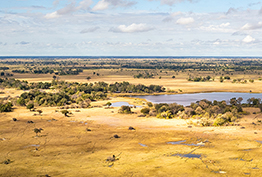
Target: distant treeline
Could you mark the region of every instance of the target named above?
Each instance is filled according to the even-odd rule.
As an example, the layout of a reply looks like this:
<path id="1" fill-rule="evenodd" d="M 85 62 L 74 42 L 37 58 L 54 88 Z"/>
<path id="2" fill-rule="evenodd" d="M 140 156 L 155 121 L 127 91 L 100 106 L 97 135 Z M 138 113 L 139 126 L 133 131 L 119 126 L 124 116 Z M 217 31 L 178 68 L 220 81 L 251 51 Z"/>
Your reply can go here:
<path id="1" fill-rule="evenodd" d="M 66 73 L 71 67 L 71 70 L 77 69 L 81 70 L 88 69 L 121 69 L 125 68 L 134 69 L 158 69 L 181 70 L 190 70 L 213 71 L 220 71 L 233 72 L 237 71 L 241 72 L 259 70 L 257 71 L 262 71 L 262 60 L 253 58 L 248 59 L 244 57 L 242 60 L 237 58 L 219 59 L 220 58 L 212 59 L 203 59 L 195 58 L 195 60 L 191 59 L 187 60 L 176 58 L 165 58 L 161 59 L 157 58 L 143 58 L 131 60 L 126 58 L 101 58 L 94 60 L 91 58 L 82 58 L 76 59 L 56 58 L 50 59 L 33 58 L 29 58 L 26 60 L 20 59 L 0 60 L 0 64 L 11 65 L 24 65 L 24 69 L 14 69 L 13 72 L 19 72 L 23 73 L 26 71 L 33 73 L 48 73 L 58 71 L 61 67 L 66 74 L 73 74 L 71 73 Z M 51 66 L 53 71 L 45 71 L 45 66 Z M 1 67 L 7 70 L 8 67 Z M 38 69 L 35 68 L 38 67 Z"/>
<path id="2" fill-rule="evenodd" d="M 52 81 L 51 83 L 47 82 L 28 83 L 27 81 L 22 81 L 11 78 L 0 78 L 0 86 L 10 88 L 16 88 L 21 90 L 40 89 L 58 89 L 62 90 L 71 94 L 77 93 L 78 91 L 82 91 L 86 93 L 90 93 L 93 92 L 91 91 L 109 93 L 107 92 L 116 93 L 145 93 L 164 92 L 165 90 L 164 86 L 154 85 L 146 86 L 142 84 L 135 85 L 128 82 L 115 82 L 114 84 L 110 84 L 103 82 L 87 83 L 69 82 L 53 80 Z"/>
<path id="3" fill-rule="evenodd" d="M 53 73 L 57 75 L 77 75 L 82 72 L 83 72 L 83 69 L 78 69 L 80 68 L 75 69 L 69 68 L 70 69 L 63 68 L 65 69 L 58 68 L 60 69 L 53 69 L 48 67 L 44 67 L 44 68 L 33 69 L 27 70 L 12 70 L 13 73 L 21 73 L 21 74 L 25 73 L 42 74 L 53 74 Z"/>

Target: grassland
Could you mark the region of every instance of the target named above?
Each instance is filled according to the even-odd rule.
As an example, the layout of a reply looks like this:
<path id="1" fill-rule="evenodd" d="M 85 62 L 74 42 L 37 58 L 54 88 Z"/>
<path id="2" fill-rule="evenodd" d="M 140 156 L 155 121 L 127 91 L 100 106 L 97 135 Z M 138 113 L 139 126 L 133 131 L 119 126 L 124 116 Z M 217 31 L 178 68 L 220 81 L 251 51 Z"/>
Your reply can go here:
<path id="1" fill-rule="evenodd" d="M 196 126 L 193 119 L 158 119 L 154 117 L 139 117 L 141 108 L 132 108 L 133 114 L 119 114 L 117 107 L 109 109 L 105 105 L 108 100 L 92 102 L 92 108 L 67 109 L 73 113 L 67 117 L 63 115 L 57 107 L 37 107 L 43 111 L 42 115 L 35 114 L 24 107 L 15 106 L 13 112 L 0 113 L 0 176 L 140 176 L 260 176 L 262 168 L 262 150 L 261 146 L 262 122 L 262 114 L 258 108 L 244 108 L 244 110 L 251 113 L 238 120 L 239 126 L 205 127 Z M 96 82 L 103 81 L 109 83 L 125 81 L 135 84 L 141 83 L 147 85 L 154 84 L 163 85 L 167 90 L 182 93 L 221 91 L 238 92 L 256 92 L 261 93 L 262 84 L 259 68 L 251 70 L 237 71 L 230 69 L 221 68 L 217 70 L 193 70 L 187 69 L 183 70 L 159 69 L 122 68 L 110 69 L 84 69 L 79 75 L 57 75 L 58 79 L 73 82 Z M 34 82 L 44 81 L 51 82 L 54 74 L 13 73 L 12 78 Z M 135 105 L 145 105 L 145 101 L 133 98 L 119 97 L 115 94 L 110 96 L 110 102 L 126 101 Z M 25 91 L 10 88 L 2 88 L 0 97 L 18 96 Z M 212 62 L 218 66 L 233 62 L 231 60 L 220 62 L 216 60 L 188 59 L 181 62 L 208 63 Z M 210 75 L 212 79 L 207 82 L 197 82 L 187 81 L 190 76 L 200 76 L 205 77 Z M 10 68 L 4 71 L 11 73 L 12 69 L 27 68 L 27 64 L 17 64 L 13 65 L 4 63 L 1 65 Z M 144 79 L 134 79 L 134 74 L 147 73 L 154 73 L 154 78 Z M 75 60 L 83 65 L 95 67 L 99 65 L 91 65 L 92 60 L 87 61 Z M 13 59 L 19 61 L 27 61 L 41 68 L 37 61 L 17 59 Z M 247 83 L 232 83 L 233 79 L 247 80 Z M 231 80 L 225 80 L 221 83 L 219 79 L 223 76 L 229 75 Z M 36 135 L 34 128 L 43 128 L 42 132 Z M 126 63 L 135 61 L 120 60 L 119 62 Z M 166 142 L 176 142 L 183 141 L 183 143 L 170 144 Z M 261 61 L 256 59 L 245 59 L 249 61 Z M 128 130 L 131 125 L 136 130 Z M 49 64 L 48 67 L 56 67 L 56 65 Z M 106 62 L 103 66 L 112 66 Z M 188 154 L 196 158 L 187 158 Z M 121 138 L 114 138 L 116 134 Z M 251 78 L 254 82 L 248 82 Z M 14 117 L 19 121 L 13 121 Z M 87 80 L 88 75 L 92 78 Z"/>

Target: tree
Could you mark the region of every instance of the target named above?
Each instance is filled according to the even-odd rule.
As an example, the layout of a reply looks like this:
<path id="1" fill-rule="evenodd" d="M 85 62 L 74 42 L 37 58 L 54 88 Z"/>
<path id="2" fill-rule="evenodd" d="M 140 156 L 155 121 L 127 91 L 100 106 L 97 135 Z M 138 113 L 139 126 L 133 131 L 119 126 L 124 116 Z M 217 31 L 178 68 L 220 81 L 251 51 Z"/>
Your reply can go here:
<path id="1" fill-rule="evenodd" d="M 39 109 L 40 110 L 36 110 L 39 114 L 40 116 L 43 111 Z"/>
<path id="2" fill-rule="evenodd" d="M 67 118 L 68 116 L 69 111 L 67 110 L 62 110 L 61 113 L 65 115 Z"/>
<path id="3" fill-rule="evenodd" d="M 17 100 L 17 104 L 19 104 L 21 106 L 25 106 L 26 102 L 24 98 L 22 97 L 21 97 Z"/>
<path id="4" fill-rule="evenodd" d="M 40 134 L 43 129 L 41 128 L 37 129 L 39 128 L 35 128 L 34 131 L 36 134 L 37 137 L 39 132 Z"/>
<path id="5" fill-rule="evenodd" d="M 11 102 L 7 102 L 9 103 L 3 104 L 0 103 L 0 112 L 11 112 L 12 108 L 12 106 L 13 106 Z"/>
<path id="6" fill-rule="evenodd" d="M 26 106 L 28 110 L 29 109 L 31 112 L 31 108 L 32 110 L 34 108 L 34 104 L 32 103 L 30 103 Z"/>
<path id="7" fill-rule="evenodd" d="M 119 108 L 119 113 L 126 114 L 131 114 L 132 112 L 131 113 L 131 108 L 128 106 L 121 106 L 120 110 Z"/>
<path id="8" fill-rule="evenodd" d="M 89 75 L 86 79 L 89 81 L 91 78 Z"/>
<path id="9" fill-rule="evenodd" d="M 151 102 L 147 102 L 147 104 L 149 107 L 153 107 L 153 104 Z"/>
<path id="10" fill-rule="evenodd" d="M 233 105 L 237 105 L 237 99 L 235 98 L 231 98 L 230 100 L 230 104 Z"/>
<path id="11" fill-rule="evenodd" d="M 221 75 L 220 79 L 221 84 L 224 80 L 222 76 Z"/>
<path id="12" fill-rule="evenodd" d="M 241 103 L 243 100 L 242 96 L 241 98 L 240 96 L 237 100 L 237 103 L 240 104 L 241 104 Z"/>
<path id="13" fill-rule="evenodd" d="M 107 102 L 106 104 L 109 108 L 112 104 L 111 102 Z"/>
<path id="14" fill-rule="evenodd" d="M 150 108 L 143 108 L 142 110 L 141 108 L 141 113 L 143 113 L 145 115 L 149 114 L 150 110 Z"/>

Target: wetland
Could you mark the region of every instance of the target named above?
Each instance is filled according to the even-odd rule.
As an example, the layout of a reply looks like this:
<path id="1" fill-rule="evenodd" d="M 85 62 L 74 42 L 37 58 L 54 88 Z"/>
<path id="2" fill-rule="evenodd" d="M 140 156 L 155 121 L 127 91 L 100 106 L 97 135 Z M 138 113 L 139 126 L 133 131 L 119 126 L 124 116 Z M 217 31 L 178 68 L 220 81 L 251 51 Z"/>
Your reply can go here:
<path id="1" fill-rule="evenodd" d="M 262 82 L 260 76 L 262 72 L 262 60 L 258 58 L 115 58 L 90 58 L 86 57 L 60 58 L 9 57 L 0 59 L 0 109 L 0 176 L 132 176 L 260 176 L 262 167 L 262 137 L 262 119 L 261 106 Z"/>

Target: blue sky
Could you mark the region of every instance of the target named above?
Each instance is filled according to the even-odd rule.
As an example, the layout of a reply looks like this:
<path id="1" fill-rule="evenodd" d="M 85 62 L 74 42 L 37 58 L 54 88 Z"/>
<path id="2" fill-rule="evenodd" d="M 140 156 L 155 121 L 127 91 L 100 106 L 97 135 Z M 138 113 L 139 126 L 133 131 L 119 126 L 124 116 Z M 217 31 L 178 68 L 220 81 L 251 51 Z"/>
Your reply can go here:
<path id="1" fill-rule="evenodd" d="M 24 56 L 37 55 L 41 56 L 60 55 L 64 56 L 68 55 L 81 56 L 105 56 L 109 55 L 118 56 L 230 56 L 262 56 L 262 1 L 256 0 L 152 0 L 42 0 L 9 0 L 0 2 L 0 56 Z"/>

